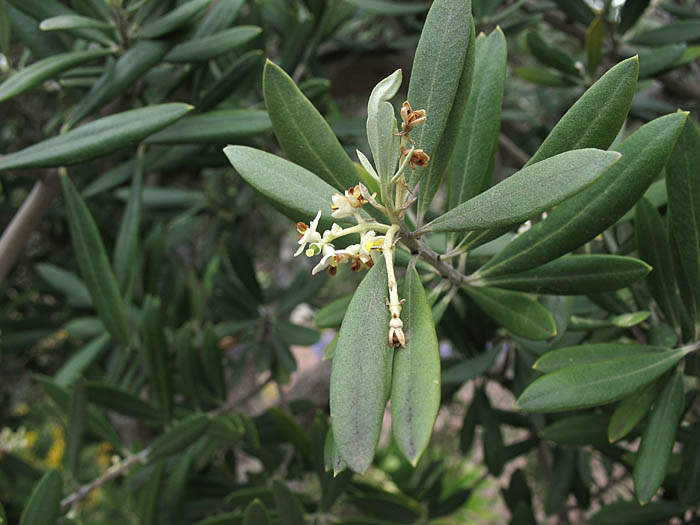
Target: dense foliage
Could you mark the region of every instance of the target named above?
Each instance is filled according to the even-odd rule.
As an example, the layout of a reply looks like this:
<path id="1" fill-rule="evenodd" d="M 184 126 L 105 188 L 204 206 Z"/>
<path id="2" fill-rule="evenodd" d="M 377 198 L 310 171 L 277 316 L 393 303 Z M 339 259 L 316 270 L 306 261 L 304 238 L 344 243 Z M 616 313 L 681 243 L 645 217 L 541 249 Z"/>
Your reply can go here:
<path id="1" fill-rule="evenodd" d="M 700 96 L 700 11 L 689 2 L 612 1 L 440 0 L 421 2 L 378 0 L 0 0 L 0 263 L 0 519 L 2 523 L 181 523 L 220 524 L 543 522 L 646 523 L 697 521 L 700 501 L 700 131 L 695 123 Z"/>

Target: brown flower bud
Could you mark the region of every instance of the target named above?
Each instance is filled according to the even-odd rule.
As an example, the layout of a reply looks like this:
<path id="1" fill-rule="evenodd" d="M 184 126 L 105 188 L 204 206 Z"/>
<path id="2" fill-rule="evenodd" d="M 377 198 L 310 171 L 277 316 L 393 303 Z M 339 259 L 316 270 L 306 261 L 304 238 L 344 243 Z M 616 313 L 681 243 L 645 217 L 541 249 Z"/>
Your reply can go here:
<path id="1" fill-rule="evenodd" d="M 415 149 L 409 161 L 409 165 L 411 169 L 415 169 L 417 167 L 423 167 L 427 166 L 430 160 L 430 156 L 421 149 Z"/>
<path id="2" fill-rule="evenodd" d="M 405 101 L 400 112 L 402 120 L 402 129 L 405 133 L 409 133 L 415 126 L 424 123 L 427 119 L 426 112 L 424 109 L 413 111 L 408 101 Z"/>

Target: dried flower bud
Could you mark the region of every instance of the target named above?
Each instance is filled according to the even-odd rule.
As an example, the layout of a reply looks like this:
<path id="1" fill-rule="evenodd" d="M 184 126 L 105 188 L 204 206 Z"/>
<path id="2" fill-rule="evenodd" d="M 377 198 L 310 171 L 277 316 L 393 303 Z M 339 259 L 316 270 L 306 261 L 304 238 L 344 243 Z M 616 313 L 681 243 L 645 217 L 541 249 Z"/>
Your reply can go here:
<path id="1" fill-rule="evenodd" d="M 430 160 L 430 156 L 421 149 L 415 149 L 413 152 L 409 161 L 409 165 L 411 169 L 415 169 L 417 167 L 423 167 L 427 166 Z"/>
<path id="2" fill-rule="evenodd" d="M 415 126 L 424 123 L 427 119 L 426 112 L 424 109 L 413 111 L 408 101 L 404 101 L 400 112 L 402 120 L 402 129 L 405 133 L 409 133 Z"/>

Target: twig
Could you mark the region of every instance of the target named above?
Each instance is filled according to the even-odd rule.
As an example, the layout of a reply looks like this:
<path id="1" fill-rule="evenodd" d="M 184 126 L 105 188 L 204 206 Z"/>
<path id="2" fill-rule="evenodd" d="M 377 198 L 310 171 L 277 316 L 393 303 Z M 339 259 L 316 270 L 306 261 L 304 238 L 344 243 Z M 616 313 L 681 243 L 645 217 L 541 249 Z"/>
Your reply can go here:
<path id="1" fill-rule="evenodd" d="M 406 246 L 413 254 L 418 254 L 424 260 L 433 267 L 444 277 L 451 281 L 455 286 L 459 286 L 466 278 L 465 275 L 449 264 L 441 260 L 442 256 L 433 250 L 424 242 L 411 236 L 406 227 L 402 224 L 400 242 Z"/>
<path id="2" fill-rule="evenodd" d="M 14 265 L 18 256 L 22 251 L 30 234 L 36 227 L 49 208 L 59 191 L 59 179 L 54 173 L 36 182 L 30 193 L 21 206 L 3 233 L 0 239 L 0 284 L 4 281 L 7 275 Z"/>
<path id="3" fill-rule="evenodd" d="M 78 490 L 67 496 L 61 500 L 61 512 L 67 510 L 71 505 L 84 499 L 94 490 L 100 487 L 106 483 L 123 475 L 128 473 L 134 466 L 145 463 L 152 449 L 149 446 L 138 453 L 128 457 L 123 461 L 110 467 L 107 471 L 97 478 L 90 482 L 81 486 Z M 271 375 L 260 383 L 242 397 L 228 401 L 219 407 L 208 412 L 207 415 L 212 418 L 222 415 L 245 403 L 260 392 L 272 379 Z"/>

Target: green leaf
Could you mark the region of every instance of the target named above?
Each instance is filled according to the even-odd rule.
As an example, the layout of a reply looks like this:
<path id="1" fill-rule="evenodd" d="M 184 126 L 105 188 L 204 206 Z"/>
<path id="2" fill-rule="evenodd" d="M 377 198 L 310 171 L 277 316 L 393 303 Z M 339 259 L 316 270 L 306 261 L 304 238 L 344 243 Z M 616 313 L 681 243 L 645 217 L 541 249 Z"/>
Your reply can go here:
<path id="1" fill-rule="evenodd" d="M 99 119 L 63 134 L 38 143 L 0 159 L 0 171 L 15 169 L 35 168 L 65 166 L 83 163 L 109 154 L 137 143 L 151 134 L 171 124 L 185 115 L 192 107 L 185 104 L 170 103 L 127 111 Z"/>
<path id="2" fill-rule="evenodd" d="M 156 439 L 151 446 L 151 451 L 148 456 L 149 462 L 155 462 L 179 452 L 183 450 L 202 436 L 206 431 L 210 420 L 206 415 L 199 413 L 195 413 L 190 415 L 170 428 L 167 432 Z"/>
<path id="3" fill-rule="evenodd" d="M 568 495 L 571 490 L 574 479 L 576 467 L 576 454 L 575 450 L 567 449 L 560 449 L 560 453 L 557 456 L 550 484 L 547 490 L 545 505 L 545 514 L 548 515 L 554 514 L 566 500 Z"/>
<path id="4" fill-rule="evenodd" d="M 137 262 L 139 246 L 140 227 L 143 187 L 144 163 L 143 150 L 138 150 L 135 169 L 127 203 L 117 236 L 113 255 L 115 275 L 122 291 L 126 293 L 131 276 L 137 272 Z"/>
<path id="5" fill-rule="evenodd" d="M 59 385 L 65 387 L 72 383 L 76 378 L 94 362 L 97 360 L 108 347 L 111 340 L 107 332 L 95 338 L 83 347 L 73 353 L 54 376 L 54 381 Z"/>
<path id="6" fill-rule="evenodd" d="M 312 172 L 332 186 L 341 191 L 357 184 L 358 176 L 354 166 L 325 119 L 299 89 L 291 78 L 280 67 L 268 60 L 265 65 L 263 75 L 263 90 L 266 106 L 277 138 L 288 159 Z"/>
<path id="7" fill-rule="evenodd" d="M 48 263 L 40 263 L 35 266 L 35 270 L 42 279 L 48 283 L 51 287 L 65 295 L 69 305 L 77 307 L 92 307 L 92 300 L 88 291 L 84 283 L 74 274 Z"/>
<path id="8" fill-rule="evenodd" d="M 479 423 L 483 428 L 483 436 L 484 461 L 490 473 L 495 476 L 499 476 L 502 472 L 505 462 L 505 451 L 503 437 L 500 423 L 494 411 L 484 390 L 481 388 L 475 391 L 474 403 L 478 406 Z"/>
<path id="9" fill-rule="evenodd" d="M 244 3 L 244 0 L 219 0 L 214 6 L 210 8 L 202 20 L 194 29 L 193 37 L 197 38 L 213 34 L 219 31 L 230 27 L 233 22 L 239 14 L 240 10 Z"/>
<path id="10" fill-rule="evenodd" d="M 593 525 L 657 525 L 663 522 L 667 522 L 671 517 L 683 515 L 686 509 L 681 503 L 674 501 L 661 500 L 650 502 L 641 507 L 637 501 L 617 501 L 607 505 L 594 515 L 592 517 L 590 523 Z"/>
<path id="11" fill-rule="evenodd" d="M 636 206 L 636 235 L 638 251 L 641 258 L 650 264 L 653 268 L 652 272 L 646 277 L 646 284 L 668 323 L 678 327 L 680 323 L 682 305 L 674 271 L 671 248 L 665 224 L 658 211 L 647 199 L 642 198 Z"/>
<path id="12" fill-rule="evenodd" d="M 542 64 L 552 67 L 567 74 L 580 76 L 580 72 L 576 66 L 574 61 L 567 53 L 545 41 L 545 39 L 537 32 L 532 30 L 527 33 L 527 44 L 530 51 Z"/>
<path id="13" fill-rule="evenodd" d="M 165 464 L 161 463 L 149 470 L 149 475 L 137 497 L 137 510 L 136 514 L 140 517 L 138 521 L 140 525 L 158 525 L 160 493 L 165 471 Z"/>
<path id="14" fill-rule="evenodd" d="M 613 327 L 624 328 L 630 328 L 639 324 L 646 320 L 650 315 L 650 311 L 640 311 L 620 315 L 607 319 L 592 319 L 575 316 L 571 316 L 568 331 L 588 331 L 596 329 Z"/>
<path id="15" fill-rule="evenodd" d="M 528 339 L 539 340 L 546 340 L 556 335 L 556 326 L 553 318 L 549 311 L 528 295 L 522 293 L 487 287 L 462 286 L 463 288 L 474 302 L 488 315 L 514 334 Z"/>
<path id="16" fill-rule="evenodd" d="M 507 51 L 505 38 L 500 29 L 496 29 L 488 37 L 482 34 L 475 41 L 475 59 L 472 86 L 456 140 L 457 146 L 453 154 L 449 169 L 448 209 L 451 209 L 482 192 L 490 183 L 489 161 L 498 138 L 505 81 Z"/>
<path id="17" fill-rule="evenodd" d="M 463 203 L 429 223 L 417 231 L 424 232 L 459 231 L 502 227 L 522 222 L 546 210 L 588 187 L 621 159 L 618 153 L 589 149 L 584 149 L 560 154 L 525 168 L 484 192 Z"/>
<path id="18" fill-rule="evenodd" d="M 71 405 L 68 419 L 66 451 L 65 462 L 74 480 L 77 480 L 77 475 L 80 457 L 80 453 L 83 443 L 86 426 L 87 415 L 84 382 L 81 377 L 73 383 L 71 398 Z"/>
<path id="19" fill-rule="evenodd" d="M 341 327 L 332 368 L 330 387 L 330 408 L 335 442 L 342 457 L 353 471 L 363 474 L 371 464 L 380 434 L 384 411 L 390 389 L 392 360 L 394 351 L 388 344 L 389 313 L 386 303 L 388 284 L 385 262 L 382 258 L 366 275 L 356 290 Z"/>
<path id="20" fill-rule="evenodd" d="M 551 87 L 566 87 L 572 85 L 573 83 L 569 78 L 560 72 L 540 67 L 528 66 L 521 66 L 516 69 L 515 72 L 518 76 L 535 84 Z"/>
<path id="21" fill-rule="evenodd" d="M 137 418 L 150 419 L 159 419 L 160 415 L 158 409 L 151 404 L 143 400 L 138 396 L 129 391 L 114 385 L 100 381 L 87 381 L 85 384 L 85 391 L 87 399 L 92 403 L 124 415 Z"/>
<path id="22" fill-rule="evenodd" d="M 639 199 L 666 162 L 685 123 L 687 116 L 683 113 L 675 113 L 654 120 L 638 129 L 619 146 L 618 150 L 623 156 L 619 162 L 588 188 L 558 206 L 549 213 L 547 219 L 536 224 L 526 232 L 518 236 L 478 271 L 483 276 L 495 276 L 536 267 L 570 251 L 589 241 L 613 224 Z"/>
<path id="23" fill-rule="evenodd" d="M 459 444 L 462 454 L 467 455 L 471 450 L 474 439 L 475 431 L 477 425 L 479 421 L 479 405 L 473 400 L 465 414 L 460 431 L 460 435 Z"/>
<path id="24" fill-rule="evenodd" d="M 606 433 L 610 417 L 608 414 L 589 413 L 585 414 L 579 414 L 561 418 L 550 424 L 542 430 L 542 438 L 562 445 L 573 446 L 577 446 L 594 445 L 606 442 Z"/>
<path id="25" fill-rule="evenodd" d="M 311 443 L 307 435 L 296 421 L 291 414 L 278 407 L 272 407 L 268 409 L 267 413 L 274 424 L 286 440 L 293 444 L 306 460 L 311 460 L 312 451 L 311 450 Z"/>
<path id="26" fill-rule="evenodd" d="M 137 38 L 145 39 L 158 38 L 180 29 L 184 26 L 194 23 L 202 12 L 211 4 L 211 0 L 191 0 L 182 4 L 161 17 L 155 19 L 140 29 L 136 35 Z"/>
<path id="27" fill-rule="evenodd" d="M 327 472 L 332 470 L 334 477 L 347 469 L 347 465 L 346 463 L 338 451 L 333 435 L 332 427 L 329 427 L 324 444 L 324 468 Z"/>
<path id="28" fill-rule="evenodd" d="M 388 0 L 347 0 L 348 3 L 357 7 L 368 13 L 391 16 L 405 16 L 422 13 L 428 9 L 429 3 L 411 3 Z"/>
<path id="29" fill-rule="evenodd" d="M 284 321 L 279 321 L 276 327 L 281 338 L 287 343 L 291 345 L 296 345 L 309 346 L 318 342 L 320 335 L 318 331 L 301 325 L 299 325 Z"/>
<path id="30" fill-rule="evenodd" d="M 435 149 L 440 154 L 434 155 L 427 167 L 421 169 L 420 180 L 421 188 L 418 194 L 418 216 L 422 219 L 428 211 L 433 200 L 440 188 L 444 177 L 447 172 L 453 157 L 458 140 L 458 135 L 464 119 L 468 101 L 470 97 L 475 63 L 475 28 L 473 18 L 470 23 L 466 52 L 457 90 L 441 137 Z M 487 170 L 490 174 L 493 170 L 490 163 Z M 501 28 L 497 28 L 493 33 L 499 33 Z"/>
<path id="31" fill-rule="evenodd" d="M 448 121 L 463 74 L 468 50 L 474 48 L 468 44 L 473 36 L 472 27 L 471 0 L 436 0 L 432 4 L 426 18 L 414 58 L 407 98 L 413 108 L 426 110 L 427 122 L 414 129 L 411 136 L 416 143 L 416 147 L 424 150 L 428 155 L 435 156 L 442 154 L 437 149 Z M 409 184 L 414 187 L 421 176 L 421 191 L 436 185 L 427 179 L 441 180 L 442 173 L 429 177 L 419 169 L 409 175 Z M 463 96 L 468 98 L 468 89 Z M 444 152 L 448 157 L 451 152 Z"/>
<path id="32" fill-rule="evenodd" d="M 345 313 L 352 298 L 352 294 L 349 294 L 333 301 L 321 309 L 316 315 L 314 319 L 314 325 L 318 328 L 336 328 L 340 326 L 345 315 Z"/>
<path id="33" fill-rule="evenodd" d="M 620 34 L 623 34 L 633 26 L 641 16 L 648 6 L 651 0 L 638 0 L 636 1 L 625 1 L 620 10 L 620 21 L 617 28 Z"/>
<path id="34" fill-rule="evenodd" d="M 685 20 L 667 24 L 662 26 L 636 35 L 629 42 L 633 44 L 652 46 L 661 45 L 672 43 L 680 43 L 695 40 L 700 37 L 700 21 L 696 20 Z"/>
<path id="35" fill-rule="evenodd" d="M 620 402 L 611 416 L 608 428 L 608 439 L 612 443 L 621 439 L 634 429 L 639 422 L 645 417 L 649 409 L 659 393 L 659 382 L 653 382 L 638 390 Z"/>
<path id="36" fill-rule="evenodd" d="M 286 484 L 278 480 L 272 480 L 272 489 L 275 502 L 279 515 L 284 517 L 284 523 L 287 525 L 304 525 L 304 510 L 300 502 Z"/>
<path id="37" fill-rule="evenodd" d="M 700 131 L 692 119 L 688 119 L 666 167 L 666 186 L 668 193 L 669 221 L 671 233 L 679 252 L 680 260 L 690 291 L 695 297 L 695 310 L 700 312 L 700 174 L 696 168 L 700 163 Z"/>
<path id="38" fill-rule="evenodd" d="M 244 85 L 241 80 L 249 75 L 252 69 L 256 70 L 263 52 L 259 50 L 253 50 L 245 53 L 232 62 L 216 81 L 204 92 L 197 104 L 198 111 L 206 112 L 216 106 L 221 102 L 226 99 L 240 87 Z M 226 2 L 218 2 L 217 7 L 222 5 Z"/>
<path id="39" fill-rule="evenodd" d="M 94 306 L 105 327 L 115 341 L 125 346 L 129 345 L 128 330 L 125 305 L 120 294 L 117 282 L 107 257 L 106 252 L 96 225 L 86 205 L 67 175 L 61 175 L 61 181 L 66 207 L 68 222 L 76 258 L 82 275 Z"/>
<path id="40" fill-rule="evenodd" d="M 41 22 L 39 26 L 41 30 L 46 31 L 64 30 L 86 28 L 106 29 L 109 30 L 114 29 L 113 25 L 105 21 L 83 16 L 75 15 L 59 15 L 57 16 L 45 19 Z"/>
<path id="41" fill-rule="evenodd" d="M 601 60 L 603 44 L 606 31 L 606 23 L 602 16 L 598 15 L 590 24 L 586 32 L 586 41 L 585 43 L 587 59 L 587 69 L 591 75 L 595 75 L 599 66 Z"/>
<path id="42" fill-rule="evenodd" d="M 281 211 L 291 218 L 298 220 L 311 220 L 320 209 L 322 211 L 321 222 L 329 224 L 332 220 L 331 213 L 331 197 L 337 190 L 320 179 L 313 173 L 280 157 L 248 147 L 240 146 L 229 146 L 224 148 L 224 152 L 233 166 L 244 179 L 260 193 L 281 207 Z"/>
<path id="43" fill-rule="evenodd" d="M 670 369 L 684 356 L 683 349 L 673 350 L 664 349 L 654 352 L 646 352 L 618 357 L 613 355 L 608 359 L 570 366 L 552 372 L 536 380 L 525 389 L 516 402 L 516 407 L 522 410 L 533 412 L 551 412 L 577 409 L 606 404 L 623 398 L 652 381 Z"/>
<path id="44" fill-rule="evenodd" d="M 675 441 L 676 431 L 682 415 L 684 404 L 683 373 L 677 370 L 667 381 L 653 407 L 641 441 L 633 472 L 635 491 L 640 504 L 644 505 L 654 496 L 666 476 L 667 467 Z"/>
<path id="45" fill-rule="evenodd" d="M 399 153 L 400 139 L 397 135 L 398 130 L 394 108 L 389 101 L 395 96 L 402 82 L 402 70 L 397 70 L 381 81 L 373 88 L 368 101 L 367 111 L 368 115 L 366 124 L 367 136 L 379 179 L 386 184 L 393 177 L 397 164 Z M 370 169 L 368 164 L 367 171 L 373 173 Z M 360 162 L 365 161 L 360 155 Z"/>
<path id="46" fill-rule="evenodd" d="M 442 374 L 442 384 L 445 386 L 456 385 L 460 385 L 483 374 L 490 369 L 497 357 L 504 349 L 500 346 L 494 346 L 476 357 L 462 360 L 444 370 Z"/>
<path id="47" fill-rule="evenodd" d="M 163 59 L 168 62 L 181 63 L 202 61 L 210 59 L 229 52 L 242 45 L 248 42 L 260 34 L 262 30 L 258 26 L 243 25 L 218 32 L 211 35 L 184 42 L 174 47 Z"/>
<path id="48" fill-rule="evenodd" d="M 560 153 L 575 149 L 590 148 L 607 149 L 612 143 L 625 121 L 635 93 L 639 66 L 637 58 L 633 57 L 619 63 L 607 72 L 586 91 L 558 122 L 526 165 L 530 165 Z"/>
<path id="49" fill-rule="evenodd" d="M 569 19 L 574 20 L 586 26 L 587 26 L 594 20 L 594 12 L 585 0 L 554 0 L 557 6 Z"/>
<path id="50" fill-rule="evenodd" d="M 170 358 L 169 360 L 167 342 L 165 338 L 164 327 L 161 316 L 161 306 L 160 299 L 148 295 L 144 302 L 142 314 L 143 342 L 142 350 L 148 373 L 152 390 L 158 403 L 161 416 L 166 423 L 171 419 L 173 406 L 172 397 L 172 380 L 169 368 Z"/>
<path id="51" fill-rule="evenodd" d="M 49 79 L 54 78 L 60 74 L 82 63 L 87 62 L 109 55 L 112 51 L 102 49 L 98 50 L 78 51 L 58 54 L 36 62 L 29 66 L 18 71 L 5 80 L 0 86 L 0 102 L 4 101 L 32 88 Z"/>
<path id="52" fill-rule="evenodd" d="M 139 41 L 121 56 L 113 66 L 105 72 L 82 99 L 71 114 L 67 121 L 67 125 L 71 127 L 93 112 L 116 98 L 134 85 L 136 81 L 140 79 L 157 63 L 163 58 L 171 46 L 169 43 L 156 41 Z M 134 115 L 132 118 L 135 123 L 145 123 L 151 120 L 144 115 L 139 118 Z"/>
<path id="53" fill-rule="evenodd" d="M 31 495 L 21 515 L 19 525 L 54 525 L 59 516 L 61 498 L 62 494 L 62 484 L 61 475 L 58 470 L 50 470 L 45 473 L 37 484 L 33 488 Z"/>
<path id="54" fill-rule="evenodd" d="M 404 282 L 403 295 L 406 301 L 403 306 L 402 317 L 405 329 L 406 347 L 398 350 L 394 356 L 391 389 L 392 432 L 399 449 L 414 467 L 428 445 L 440 404 L 440 357 L 437 337 L 430 306 L 427 301 L 426 295 L 415 267 L 408 267 Z"/>
<path id="55" fill-rule="evenodd" d="M 645 53 L 639 53 L 639 74 L 640 78 L 648 77 L 656 74 L 666 69 L 674 66 L 676 62 L 684 53 L 686 46 L 682 44 L 669 44 Z"/>
<path id="56" fill-rule="evenodd" d="M 594 343 L 555 349 L 540 357 L 533 365 L 533 369 L 543 373 L 552 372 L 572 366 L 604 362 L 611 359 L 632 357 L 646 354 L 664 356 L 673 351 L 666 347 L 635 344 L 603 343 Z"/>
<path id="57" fill-rule="evenodd" d="M 269 525 L 270 521 L 265 507 L 259 499 L 255 499 L 246 507 L 242 524 L 243 525 Z"/>
<path id="58" fill-rule="evenodd" d="M 217 110 L 211 112 L 187 117 L 148 138 L 145 143 L 154 144 L 186 144 L 237 143 L 256 135 L 265 133 L 271 129 L 271 123 L 266 110 Z"/>
<path id="59" fill-rule="evenodd" d="M 596 255 L 567 255 L 527 271 L 491 278 L 481 279 L 484 285 L 536 293 L 570 295 L 617 290 L 623 288 L 647 275 L 651 270 L 650 266 L 638 259 L 623 256 L 594 254 Z"/>

